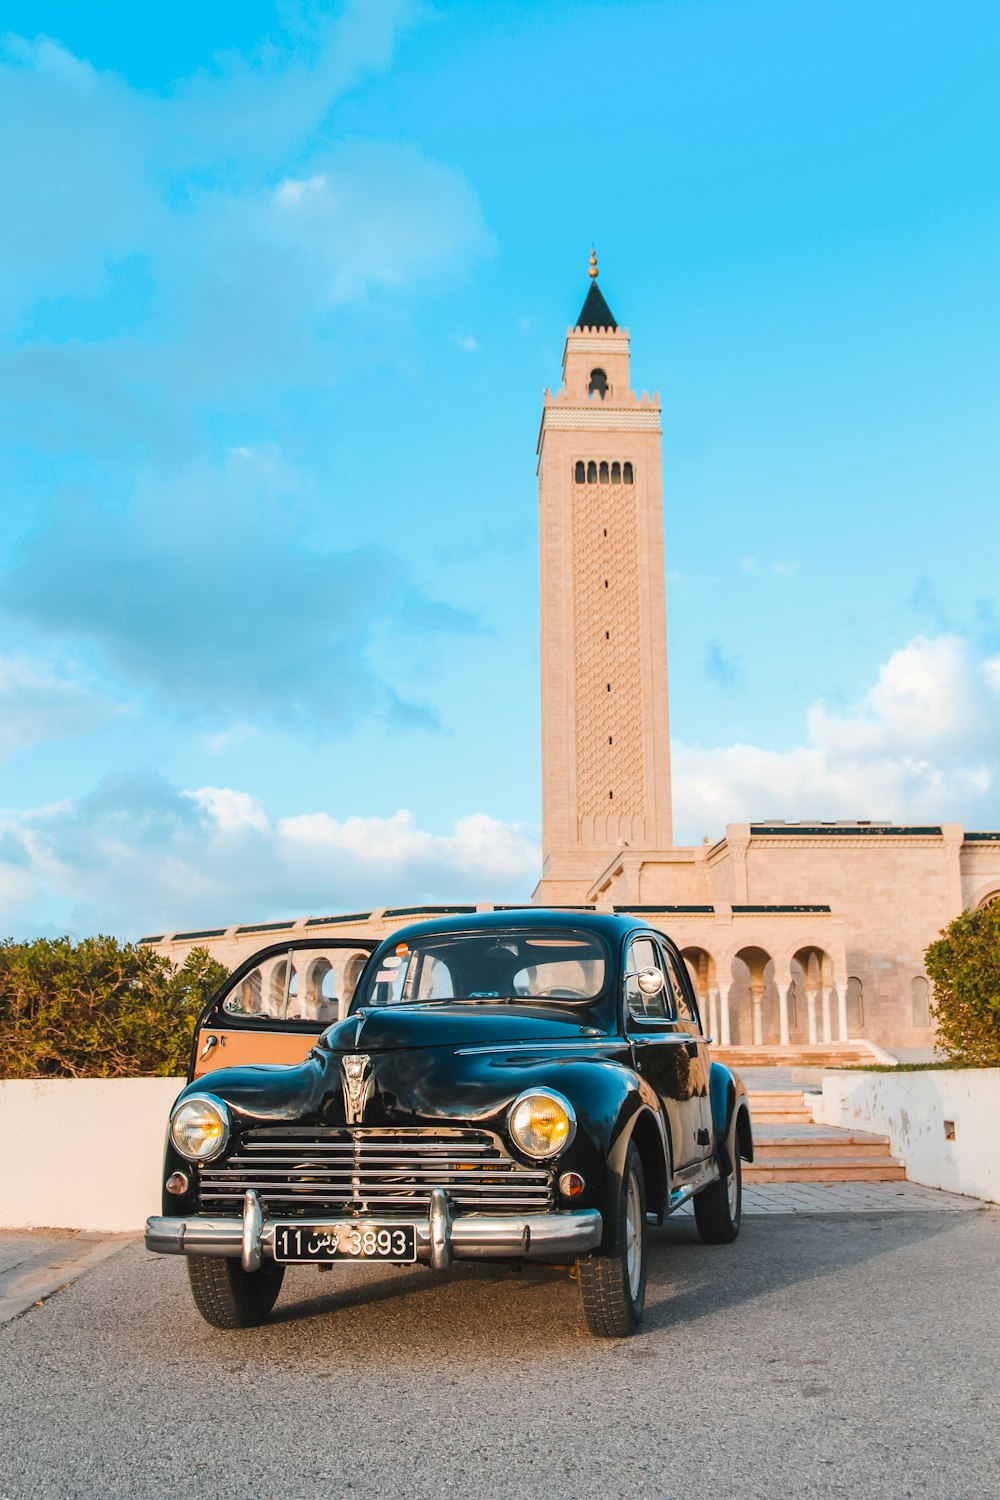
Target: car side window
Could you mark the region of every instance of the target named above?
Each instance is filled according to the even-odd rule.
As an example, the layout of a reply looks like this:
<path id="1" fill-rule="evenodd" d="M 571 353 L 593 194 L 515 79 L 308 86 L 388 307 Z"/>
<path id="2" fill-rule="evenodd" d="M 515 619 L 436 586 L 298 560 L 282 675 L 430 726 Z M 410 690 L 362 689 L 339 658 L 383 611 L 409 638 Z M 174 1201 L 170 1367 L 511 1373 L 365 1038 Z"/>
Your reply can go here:
<path id="1" fill-rule="evenodd" d="M 625 996 L 628 1013 L 635 1020 L 673 1020 L 670 986 L 665 982 L 657 995 L 643 994 L 638 982 L 638 975 L 644 971 L 655 970 L 663 974 L 664 966 L 656 944 L 651 938 L 636 938 L 630 943 L 626 960 L 625 983 Z"/>
<path id="2" fill-rule="evenodd" d="M 689 994 L 689 989 L 682 979 L 679 965 L 683 966 L 683 959 L 679 960 L 669 949 L 667 955 L 667 966 L 678 1017 L 681 1023 L 699 1035 L 702 1030 L 700 1020 L 693 994 Z"/>

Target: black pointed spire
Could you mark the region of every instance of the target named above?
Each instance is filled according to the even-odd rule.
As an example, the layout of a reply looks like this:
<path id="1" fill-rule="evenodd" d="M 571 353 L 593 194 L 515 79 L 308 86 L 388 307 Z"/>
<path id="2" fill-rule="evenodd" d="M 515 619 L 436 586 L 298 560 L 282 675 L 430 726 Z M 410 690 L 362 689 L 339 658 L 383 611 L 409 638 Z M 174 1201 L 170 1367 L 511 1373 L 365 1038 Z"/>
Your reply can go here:
<path id="1" fill-rule="evenodd" d="M 603 295 L 595 282 L 591 285 L 576 325 L 580 328 L 590 328 L 610 330 L 617 330 L 618 325 Z"/>

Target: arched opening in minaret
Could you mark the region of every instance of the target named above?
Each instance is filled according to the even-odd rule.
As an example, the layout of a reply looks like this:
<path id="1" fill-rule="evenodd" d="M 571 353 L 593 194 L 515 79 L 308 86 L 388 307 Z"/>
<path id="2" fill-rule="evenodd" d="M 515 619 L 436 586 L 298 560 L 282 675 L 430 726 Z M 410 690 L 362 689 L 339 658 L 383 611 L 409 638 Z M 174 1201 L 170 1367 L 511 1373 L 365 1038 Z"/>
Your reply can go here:
<path id="1" fill-rule="evenodd" d="M 585 483 L 586 473 L 584 461 L 576 461 L 574 474 L 576 483 L 581 484 Z"/>
<path id="2" fill-rule="evenodd" d="M 591 460 L 587 466 L 587 482 L 590 484 L 597 484 L 597 466 L 595 461 Z"/>
<path id="3" fill-rule="evenodd" d="M 633 465 L 629 462 L 625 462 L 623 466 L 623 482 L 626 484 L 632 484 L 634 481 Z"/>
<path id="4" fill-rule="evenodd" d="M 588 394 L 592 396 L 596 393 L 602 400 L 607 393 L 608 389 L 608 383 L 606 373 L 601 368 L 596 368 L 591 371 L 588 389 Z"/>
<path id="5" fill-rule="evenodd" d="M 609 483 L 609 467 L 607 461 L 601 461 L 599 469 L 599 477 L 600 483 L 605 484 Z"/>
<path id="6" fill-rule="evenodd" d="M 611 482 L 618 485 L 621 481 L 621 464 L 617 461 L 613 461 L 611 468 Z"/>

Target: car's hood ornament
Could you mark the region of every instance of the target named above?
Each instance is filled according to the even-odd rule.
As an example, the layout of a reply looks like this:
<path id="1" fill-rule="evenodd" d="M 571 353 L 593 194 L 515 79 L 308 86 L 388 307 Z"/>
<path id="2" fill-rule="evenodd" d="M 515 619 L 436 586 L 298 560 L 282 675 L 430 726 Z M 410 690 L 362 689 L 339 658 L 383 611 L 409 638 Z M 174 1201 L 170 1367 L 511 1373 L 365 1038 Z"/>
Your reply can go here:
<path id="1" fill-rule="evenodd" d="M 344 1077 L 343 1082 L 346 1124 L 356 1125 L 361 1123 L 365 1107 L 372 1094 L 374 1083 L 371 1067 L 371 1057 L 365 1054 L 347 1054 L 342 1060 Z"/>

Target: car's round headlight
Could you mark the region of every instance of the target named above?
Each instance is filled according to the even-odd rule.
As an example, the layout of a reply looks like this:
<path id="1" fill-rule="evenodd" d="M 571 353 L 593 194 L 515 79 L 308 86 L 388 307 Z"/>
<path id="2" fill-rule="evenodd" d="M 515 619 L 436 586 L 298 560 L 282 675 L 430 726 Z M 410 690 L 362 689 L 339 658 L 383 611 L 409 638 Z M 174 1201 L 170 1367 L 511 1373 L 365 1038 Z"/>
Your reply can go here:
<path id="1" fill-rule="evenodd" d="M 230 1136 L 230 1119 L 228 1110 L 222 1101 L 209 1094 L 191 1095 L 175 1109 L 170 1122 L 170 1137 L 177 1151 L 188 1160 L 206 1162 L 214 1159 L 224 1151 Z"/>
<path id="2" fill-rule="evenodd" d="M 508 1128 L 513 1141 L 525 1154 L 537 1158 L 546 1158 L 556 1155 L 571 1143 L 576 1131 L 576 1115 L 570 1102 L 561 1094 L 545 1089 L 534 1089 L 521 1094 L 512 1104 L 508 1117 Z"/>

